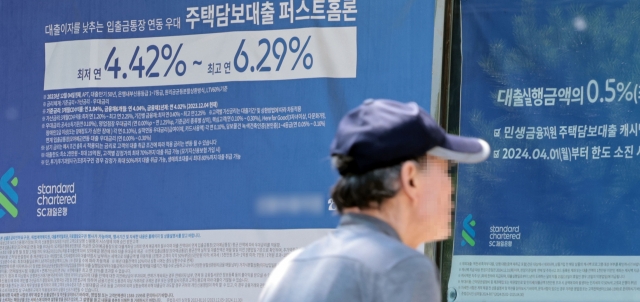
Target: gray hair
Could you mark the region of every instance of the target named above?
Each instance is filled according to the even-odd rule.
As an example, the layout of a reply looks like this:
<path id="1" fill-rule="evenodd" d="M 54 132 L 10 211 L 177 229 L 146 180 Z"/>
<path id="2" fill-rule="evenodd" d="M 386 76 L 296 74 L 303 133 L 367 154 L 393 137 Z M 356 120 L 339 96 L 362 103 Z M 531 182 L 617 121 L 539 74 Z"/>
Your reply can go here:
<path id="1" fill-rule="evenodd" d="M 348 174 L 341 177 L 337 182 L 332 189 L 331 196 L 340 213 L 344 208 L 355 207 L 363 209 L 379 206 L 386 200 L 396 195 L 400 188 L 400 174 L 403 162 L 392 166 L 377 169 L 361 174 Z M 342 155 L 333 155 L 332 160 L 334 167 L 341 171 L 349 165 L 353 158 Z"/>

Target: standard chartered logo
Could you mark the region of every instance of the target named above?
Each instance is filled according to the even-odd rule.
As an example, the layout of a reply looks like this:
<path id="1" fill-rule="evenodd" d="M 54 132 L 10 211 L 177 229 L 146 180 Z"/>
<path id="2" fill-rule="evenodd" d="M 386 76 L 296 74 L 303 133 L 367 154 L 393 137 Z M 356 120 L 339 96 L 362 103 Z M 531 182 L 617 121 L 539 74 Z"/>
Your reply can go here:
<path id="1" fill-rule="evenodd" d="M 10 167 L 0 178 L 0 218 L 4 217 L 7 212 L 14 218 L 18 216 L 18 210 L 14 204 L 18 204 L 18 196 L 13 188 L 18 186 L 18 178 L 13 176 L 15 172 L 13 167 Z"/>
<path id="2" fill-rule="evenodd" d="M 476 224 L 475 219 L 474 221 L 471 214 L 470 214 L 464 219 L 463 223 L 463 227 L 462 234 L 463 240 L 461 243 L 462 247 L 468 244 L 471 246 L 475 246 L 475 241 L 474 239 L 476 234 L 474 229 L 473 228 Z"/>

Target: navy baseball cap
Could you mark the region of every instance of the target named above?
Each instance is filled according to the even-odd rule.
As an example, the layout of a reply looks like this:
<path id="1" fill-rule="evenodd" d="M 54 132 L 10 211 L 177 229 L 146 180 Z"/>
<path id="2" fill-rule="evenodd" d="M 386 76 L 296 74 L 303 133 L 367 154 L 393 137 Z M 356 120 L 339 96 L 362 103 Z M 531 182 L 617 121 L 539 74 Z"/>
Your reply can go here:
<path id="1" fill-rule="evenodd" d="M 490 147 L 486 141 L 476 138 L 458 136 L 446 133 L 444 129 L 438 125 L 426 111 L 413 102 L 407 103 L 381 99 L 377 100 L 369 99 L 362 104 L 348 113 L 340 122 L 335 136 L 330 148 L 331 155 L 345 155 L 352 159 L 346 167 L 339 171 L 341 175 L 354 174 L 362 174 L 378 168 L 387 167 L 428 154 L 445 159 L 461 163 L 477 163 L 485 160 L 490 155 Z"/>

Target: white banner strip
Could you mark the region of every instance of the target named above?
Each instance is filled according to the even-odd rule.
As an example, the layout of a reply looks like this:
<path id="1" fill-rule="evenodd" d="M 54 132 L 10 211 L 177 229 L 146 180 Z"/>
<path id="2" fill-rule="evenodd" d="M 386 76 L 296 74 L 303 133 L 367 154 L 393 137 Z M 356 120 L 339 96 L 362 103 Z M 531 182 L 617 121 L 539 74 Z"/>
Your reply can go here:
<path id="1" fill-rule="evenodd" d="M 179 85 L 241 81 L 261 81 L 318 78 L 355 78 L 357 65 L 357 27 L 336 27 L 332 28 L 306 28 L 265 31 L 251 31 L 145 38 L 86 40 L 45 43 L 45 71 L 44 90 L 101 87 L 133 87 Z"/>

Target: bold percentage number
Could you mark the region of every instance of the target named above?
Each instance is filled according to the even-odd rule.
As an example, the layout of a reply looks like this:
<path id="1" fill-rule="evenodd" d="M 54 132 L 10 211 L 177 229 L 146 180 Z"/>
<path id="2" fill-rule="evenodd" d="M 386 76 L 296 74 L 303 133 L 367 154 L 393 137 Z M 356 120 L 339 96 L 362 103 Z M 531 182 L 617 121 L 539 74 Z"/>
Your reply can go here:
<path id="1" fill-rule="evenodd" d="M 148 68 L 144 65 L 142 56 L 138 57 L 138 55 L 141 47 L 137 46 L 130 61 L 129 70 L 138 72 L 138 77 L 142 78 L 144 70 L 145 77 L 159 77 L 159 72 L 152 72 L 152 71 L 160 55 L 166 61 L 171 60 L 171 61 L 163 76 L 165 77 L 169 74 L 175 63 L 175 74 L 182 77 L 186 72 L 186 63 L 182 60 L 176 61 L 177 59 L 183 44 L 181 42 L 174 55 L 171 45 L 166 44 L 160 49 L 155 45 L 149 45 L 147 48 L 147 53 L 152 51 L 156 54 Z M 118 72 L 122 69 L 119 65 L 119 59 L 117 56 L 114 60 L 114 55 L 116 51 L 116 47 L 113 47 L 107 59 L 104 67 L 106 71 L 114 72 L 114 79 L 118 79 Z M 110 66 L 112 59 L 114 64 Z M 123 74 L 123 78 L 126 78 L 126 74 Z M 136 63 L 137 58 L 137 65 L 133 65 Z"/>
<path id="2" fill-rule="evenodd" d="M 613 102 L 616 98 L 616 94 L 619 93 L 618 102 L 622 100 L 623 98 L 628 101 L 633 100 L 637 102 L 637 99 L 634 98 L 634 92 L 629 90 L 632 82 L 628 82 L 626 85 L 622 82 L 618 82 L 615 86 L 616 80 L 614 79 L 607 79 L 605 82 L 605 91 L 610 95 L 599 99 L 600 101 Z M 598 85 L 596 80 L 592 80 L 588 83 L 587 90 L 587 95 L 589 102 L 594 103 L 598 100 L 599 94 L 599 90 Z M 636 87 L 637 90 L 637 84 Z"/>
<path id="3" fill-rule="evenodd" d="M 259 40 L 259 47 L 265 45 L 266 47 L 263 56 L 256 66 L 255 69 L 260 72 L 269 72 L 272 68 L 269 66 L 264 65 L 272 51 L 274 56 L 278 61 L 275 71 L 279 71 L 281 68 L 284 60 L 288 51 L 292 53 L 299 53 L 291 70 L 294 70 L 302 57 L 302 65 L 308 70 L 312 68 L 313 64 L 313 56 L 309 53 L 305 53 L 306 48 L 312 36 L 308 36 L 307 40 L 300 50 L 301 43 L 299 37 L 292 37 L 288 42 L 281 37 L 274 40 L 272 45 L 270 40 L 265 38 Z M 245 43 L 245 39 L 243 39 L 240 44 L 234 58 L 234 66 L 237 71 L 242 73 L 249 67 L 249 59 L 247 53 L 242 49 Z M 250 71 L 254 71 L 253 66 Z"/>

